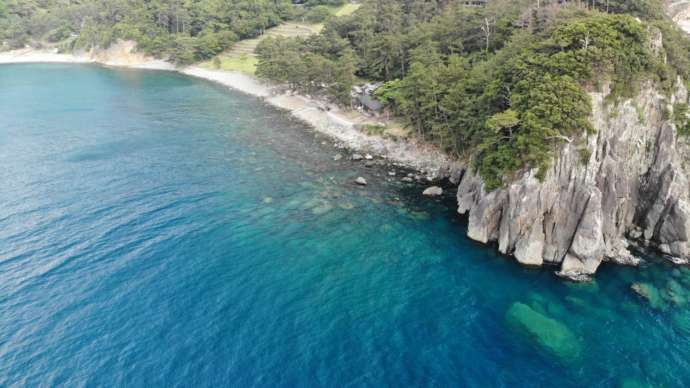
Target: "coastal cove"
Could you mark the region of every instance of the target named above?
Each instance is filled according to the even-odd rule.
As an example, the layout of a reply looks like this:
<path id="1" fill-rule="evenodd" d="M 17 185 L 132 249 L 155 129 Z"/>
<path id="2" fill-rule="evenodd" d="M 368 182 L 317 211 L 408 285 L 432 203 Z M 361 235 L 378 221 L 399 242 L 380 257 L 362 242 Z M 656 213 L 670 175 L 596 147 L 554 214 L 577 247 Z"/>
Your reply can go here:
<path id="1" fill-rule="evenodd" d="M 690 382 L 690 318 L 688 311 L 690 272 L 651 258 L 640 269 L 603 264 L 593 282 L 578 284 L 555 278 L 551 269 L 528 269 L 465 237 L 467 222 L 455 212 L 455 197 L 433 200 L 420 197 L 424 186 L 400 182 L 407 171 L 384 164 L 370 168 L 349 160 L 330 138 L 311 130 L 287 113 L 215 84 L 167 71 L 106 68 L 83 64 L 0 64 L 0 135 L 3 190 L 0 199 L 0 307 L 0 385 L 191 385 L 286 386 L 453 386 L 687 386 Z M 364 189 L 351 183 L 357 175 L 370 182 Z"/>
<path id="2" fill-rule="evenodd" d="M 447 178 L 461 170 L 463 166 L 432 145 L 419 141 L 396 141 L 378 136 L 368 135 L 357 129 L 357 124 L 366 121 L 367 117 L 353 111 L 346 115 L 337 106 L 331 105 L 325 111 L 323 102 L 302 96 L 287 93 L 278 86 L 259 81 L 254 77 L 239 72 L 207 69 L 196 66 L 183 67 L 179 68 L 168 62 L 143 55 L 136 52 L 136 43 L 127 41 L 122 41 L 107 50 L 95 50 L 79 53 L 58 53 L 53 50 L 24 49 L 0 53 L 0 64 L 41 63 L 97 64 L 108 67 L 147 70 L 172 71 L 213 82 L 260 99 L 277 108 L 284 109 L 316 130 L 329 136 L 339 142 L 341 146 L 361 152 L 370 152 L 410 168 L 417 170 L 431 178 Z"/>
<path id="3" fill-rule="evenodd" d="M 683 229 L 687 219 L 684 203 L 683 175 L 664 174 L 668 169 L 682 171 L 684 152 L 669 153 L 662 150 L 684 147 L 684 141 L 675 147 L 675 131 L 662 120 L 664 99 L 651 84 L 644 93 L 619 105 L 607 105 L 603 93 L 591 93 L 590 98 L 596 102 L 592 118 L 598 137 L 588 140 L 589 162 L 583 163 L 580 158 L 580 144 L 569 144 L 563 148 L 558 164 L 549 170 L 544 183 L 535 178 L 536 170 L 525 170 L 520 178 L 502 188 L 487 192 L 485 184 L 474 168 L 468 168 L 467 163 L 453 158 L 436 147 L 414 135 L 403 139 L 369 134 L 360 127 L 371 122 L 371 117 L 324 101 L 288 91 L 282 86 L 266 82 L 240 72 L 208 69 L 196 66 L 181 67 L 137 53 L 135 42 L 120 41 L 109 48 L 65 55 L 52 50 L 25 49 L 0 53 L 0 64 L 25 63 L 62 63 L 95 64 L 111 68 L 170 71 L 212 82 L 249 95 L 286 112 L 309 127 L 333 140 L 336 147 L 383 158 L 387 164 L 415 169 L 414 180 L 431 186 L 445 181 L 457 195 L 457 211 L 469 218 L 467 234 L 471 239 L 487 244 L 497 243 L 499 251 L 528 266 L 558 266 L 557 275 L 576 281 L 588 281 L 602 261 L 637 266 L 641 255 L 634 253 L 642 246 L 663 254 L 677 264 L 685 263 Z M 688 95 L 680 82 L 672 100 L 682 101 Z M 607 176 L 616 177 L 618 182 L 599 180 L 597 171 L 605 171 Z M 633 225 L 632 220 L 646 218 L 646 226 Z M 615 171 L 639 171 L 631 176 L 619 175 Z M 645 190 L 645 186 L 665 187 L 663 191 Z M 612 159 L 628 165 L 614 169 Z M 666 202 L 679 204 L 669 211 Z M 657 180 L 659 184 L 647 183 L 646 179 Z M 562 202 L 570 205 L 566 208 L 557 205 Z M 662 217 L 665 211 L 674 217 Z M 620 197 L 634 200 L 621 202 Z M 655 235 L 654 229 L 664 233 Z M 642 179 L 650 171 L 655 172 Z"/>

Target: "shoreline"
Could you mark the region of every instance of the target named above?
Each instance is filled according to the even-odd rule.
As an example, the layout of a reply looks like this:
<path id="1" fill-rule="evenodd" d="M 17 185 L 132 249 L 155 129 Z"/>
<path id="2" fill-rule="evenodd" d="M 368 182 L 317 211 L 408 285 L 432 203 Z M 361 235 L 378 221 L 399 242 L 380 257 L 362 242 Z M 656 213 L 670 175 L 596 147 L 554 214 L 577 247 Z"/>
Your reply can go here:
<path id="1" fill-rule="evenodd" d="M 337 148 L 347 148 L 355 152 L 367 152 L 386 159 L 395 164 L 419 171 L 430 180 L 451 178 L 462 169 L 462 164 L 433 146 L 414 139 L 397 141 L 379 136 L 366 134 L 357 129 L 358 124 L 372 119 L 357 112 L 354 120 L 345 116 L 345 112 L 337 107 L 324 108 L 325 104 L 318 100 L 295 94 L 281 92 L 277 86 L 270 85 L 244 73 L 220 70 L 205 69 L 198 66 L 179 68 L 168 62 L 154 59 L 133 52 L 134 44 L 130 42 L 120 42 L 108 50 L 88 53 L 63 54 L 48 50 L 22 49 L 0 53 L 0 64 L 45 63 L 84 64 L 94 64 L 112 67 L 147 70 L 170 71 L 216 83 L 259 99 L 274 107 L 288 111 L 292 116 L 302 121 L 314 130 L 335 139 Z"/>

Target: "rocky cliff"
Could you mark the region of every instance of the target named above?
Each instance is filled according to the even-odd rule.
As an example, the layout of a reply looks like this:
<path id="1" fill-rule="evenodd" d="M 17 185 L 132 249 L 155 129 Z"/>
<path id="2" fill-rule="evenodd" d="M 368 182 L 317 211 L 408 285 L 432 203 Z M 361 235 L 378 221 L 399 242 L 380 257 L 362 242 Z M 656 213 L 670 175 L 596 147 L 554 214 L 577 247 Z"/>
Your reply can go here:
<path id="1" fill-rule="evenodd" d="M 671 95 L 662 95 L 651 82 L 644 84 L 637 97 L 616 103 L 606 101 L 607 90 L 590 93 L 593 107 L 590 119 L 597 133 L 564 144 L 543 180 L 539 181 L 534 170 L 525 172 L 506 187 L 487 193 L 482 180 L 468 169 L 460 177 L 457 197 L 459 213 L 469 215 L 468 237 L 481 242 L 497 242 L 500 252 L 514 256 L 520 263 L 536 266 L 552 264 L 559 266 L 558 274 L 576 280 L 586 279 L 595 272 L 602 261 L 634 265 L 640 261 L 627 250 L 631 241 L 656 249 L 674 261 L 686 263 L 690 255 L 690 168 L 687 163 L 689 152 L 686 140 L 679 137 L 671 117 L 674 103 L 687 102 L 688 92 L 680 79 Z M 661 50 L 659 36 L 652 42 L 654 50 Z"/>

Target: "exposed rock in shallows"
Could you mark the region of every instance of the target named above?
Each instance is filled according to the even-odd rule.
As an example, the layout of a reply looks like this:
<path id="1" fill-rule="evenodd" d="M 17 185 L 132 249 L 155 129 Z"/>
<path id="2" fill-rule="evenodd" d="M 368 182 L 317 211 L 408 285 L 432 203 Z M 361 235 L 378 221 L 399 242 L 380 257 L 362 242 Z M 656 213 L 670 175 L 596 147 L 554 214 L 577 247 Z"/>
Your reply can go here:
<path id="1" fill-rule="evenodd" d="M 439 196 L 443 194 L 443 189 L 440 187 L 436 186 L 432 186 L 425 189 L 422 194 L 426 196 Z"/>
<path id="2" fill-rule="evenodd" d="M 363 159 L 363 156 L 359 154 L 356 153 L 352 155 L 351 158 L 354 161 L 359 161 Z"/>
<path id="3" fill-rule="evenodd" d="M 357 177 L 354 182 L 358 185 L 364 186 L 367 185 L 367 182 L 365 178 L 361 177 Z"/>

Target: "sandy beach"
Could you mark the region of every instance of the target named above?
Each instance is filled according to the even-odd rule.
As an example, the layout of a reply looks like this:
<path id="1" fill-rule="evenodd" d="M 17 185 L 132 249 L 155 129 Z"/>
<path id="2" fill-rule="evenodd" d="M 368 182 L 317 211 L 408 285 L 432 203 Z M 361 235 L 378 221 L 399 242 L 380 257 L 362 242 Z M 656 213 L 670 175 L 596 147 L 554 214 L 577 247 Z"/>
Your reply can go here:
<path id="1" fill-rule="evenodd" d="M 25 63 L 78 63 L 152 70 L 176 71 L 186 75 L 212 81 L 233 89 L 259 98 L 275 107 L 289 111 L 292 115 L 308 124 L 317 131 L 328 135 L 336 140 L 336 146 L 347 148 L 360 152 L 367 152 L 387 159 L 395 163 L 418 170 L 431 178 L 448 177 L 462 165 L 431 145 L 416 141 L 400 141 L 363 133 L 358 128 L 358 124 L 372 120 L 368 117 L 356 111 L 344 112 L 334 106 L 327 106 L 319 101 L 294 94 L 284 93 L 278 88 L 260 81 L 244 73 L 207 69 L 196 66 L 177 68 L 172 63 L 147 57 L 142 54 L 134 52 L 135 45 L 130 42 L 119 42 L 109 49 L 95 52 L 68 54 L 59 53 L 55 50 L 37 50 L 28 48 L 0 53 L 0 64 Z"/>

